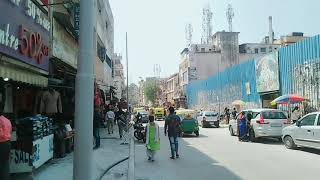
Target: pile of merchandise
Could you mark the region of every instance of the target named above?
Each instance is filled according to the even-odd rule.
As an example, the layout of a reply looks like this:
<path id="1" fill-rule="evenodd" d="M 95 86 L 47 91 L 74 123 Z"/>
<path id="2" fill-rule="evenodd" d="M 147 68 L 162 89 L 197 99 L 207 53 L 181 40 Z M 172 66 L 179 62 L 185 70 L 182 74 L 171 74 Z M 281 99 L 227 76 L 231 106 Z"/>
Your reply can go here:
<path id="1" fill-rule="evenodd" d="M 47 117 L 38 115 L 38 116 L 29 117 L 21 119 L 16 122 L 17 124 L 17 138 L 20 139 L 30 139 L 34 141 L 38 139 L 40 139 L 46 136 L 53 134 L 53 131 L 52 120 Z"/>

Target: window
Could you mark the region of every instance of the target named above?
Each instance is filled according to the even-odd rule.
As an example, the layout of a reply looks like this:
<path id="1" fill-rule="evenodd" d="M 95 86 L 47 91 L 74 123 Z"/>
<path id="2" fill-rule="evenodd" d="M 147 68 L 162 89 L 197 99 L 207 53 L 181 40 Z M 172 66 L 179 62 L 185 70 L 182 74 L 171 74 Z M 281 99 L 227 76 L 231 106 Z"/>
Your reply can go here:
<path id="1" fill-rule="evenodd" d="M 205 52 L 205 48 L 201 48 L 201 52 Z"/>
<path id="2" fill-rule="evenodd" d="M 265 111 L 267 112 L 262 112 L 262 114 L 263 118 L 268 119 L 287 119 L 286 115 L 282 112 L 270 111 Z"/>
<path id="3" fill-rule="evenodd" d="M 266 48 L 262 48 L 260 49 L 261 53 L 266 53 Z"/>
<path id="4" fill-rule="evenodd" d="M 255 54 L 258 54 L 259 53 L 259 49 L 257 48 L 255 48 Z"/>
<path id="5" fill-rule="evenodd" d="M 314 126 L 317 115 L 318 114 L 313 114 L 309 115 L 303 118 L 300 122 L 300 126 Z"/>
<path id="6" fill-rule="evenodd" d="M 320 126 L 320 115 L 318 118 L 317 126 Z"/>

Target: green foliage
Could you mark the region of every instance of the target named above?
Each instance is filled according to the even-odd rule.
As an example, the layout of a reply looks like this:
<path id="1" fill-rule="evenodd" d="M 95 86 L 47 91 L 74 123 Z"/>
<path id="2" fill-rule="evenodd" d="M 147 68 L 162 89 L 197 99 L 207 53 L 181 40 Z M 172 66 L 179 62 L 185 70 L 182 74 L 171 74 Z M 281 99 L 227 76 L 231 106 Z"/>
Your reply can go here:
<path id="1" fill-rule="evenodd" d="M 147 100 L 152 102 L 152 104 L 156 104 L 155 103 L 157 97 L 157 93 L 159 89 L 159 88 L 156 82 L 154 81 L 155 82 L 150 82 L 145 85 L 144 90 L 144 94 Z"/>

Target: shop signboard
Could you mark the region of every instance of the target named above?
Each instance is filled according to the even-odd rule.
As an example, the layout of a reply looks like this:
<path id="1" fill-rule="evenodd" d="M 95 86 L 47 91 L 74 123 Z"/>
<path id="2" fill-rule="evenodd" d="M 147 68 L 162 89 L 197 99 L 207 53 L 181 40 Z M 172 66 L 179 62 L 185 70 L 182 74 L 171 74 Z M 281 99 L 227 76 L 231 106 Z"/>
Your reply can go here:
<path id="1" fill-rule="evenodd" d="M 48 71 L 49 63 L 49 42 L 50 22 L 47 15 L 41 11 L 39 7 L 34 4 L 32 0 L 1 0 L 0 3 L 0 53 L 1 53 L 23 62 L 39 68 L 43 70 Z"/>
<path id="2" fill-rule="evenodd" d="M 79 36 L 80 28 L 80 3 L 75 3 L 74 6 L 74 28 L 78 39 Z"/>
<path id="3" fill-rule="evenodd" d="M 39 167 L 49 160 L 53 158 L 53 135 L 48 135 L 50 136 L 46 136 L 41 139 L 36 140 L 32 142 L 27 142 L 25 141 L 20 143 L 24 143 L 25 144 L 20 144 L 16 141 L 12 142 L 13 146 L 11 150 L 10 161 L 10 173 L 17 173 L 32 172 L 33 169 Z M 29 153 L 29 151 L 22 147 L 30 147 L 32 146 L 33 153 Z M 30 146 L 27 145 L 27 143 L 30 143 Z"/>
<path id="4" fill-rule="evenodd" d="M 257 88 L 257 92 L 261 93 L 266 92 L 278 91 L 280 86 L 279 77 L 278 55 L 278 52 L 274 52 L 256 60 L 256 74 Z"/>

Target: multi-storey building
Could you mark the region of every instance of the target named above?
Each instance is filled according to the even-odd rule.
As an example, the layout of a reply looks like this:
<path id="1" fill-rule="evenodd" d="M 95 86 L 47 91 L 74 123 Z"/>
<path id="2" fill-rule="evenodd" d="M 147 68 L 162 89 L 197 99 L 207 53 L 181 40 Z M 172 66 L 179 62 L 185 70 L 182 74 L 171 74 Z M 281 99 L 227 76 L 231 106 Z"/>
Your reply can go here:
<path id="1" fill-rule="evenodd" d="M 113 85 L 115 88 L 115 95 L 117 99 L 120 99 L 124 97 L 125 95 L 123 93 L 125 89 L 125 84 L 124 69 L 123 65 L 121 61 L 122 60 L 122 56 L 119 54 L 114 54 L 112 60 L 113 58 Z"/>
<path id="2" fill-rule="evenodd" d="M 109 2 L 109 0 L 97 0 L 96 11 L 96 33 L 97 31 L 96 38 L 96 51 L 95 72 L 95 77 L 97 83 L 103 91 L 108 92 L 113 84 L 112 71 L 112 61 L 111 57 L 113 56 L 114 50 L 114 21 L 113 16 Z"/>

